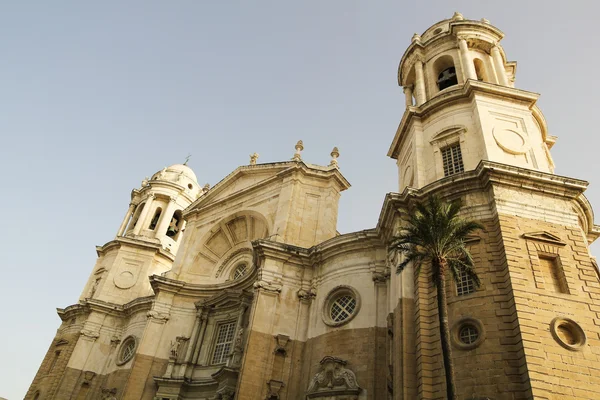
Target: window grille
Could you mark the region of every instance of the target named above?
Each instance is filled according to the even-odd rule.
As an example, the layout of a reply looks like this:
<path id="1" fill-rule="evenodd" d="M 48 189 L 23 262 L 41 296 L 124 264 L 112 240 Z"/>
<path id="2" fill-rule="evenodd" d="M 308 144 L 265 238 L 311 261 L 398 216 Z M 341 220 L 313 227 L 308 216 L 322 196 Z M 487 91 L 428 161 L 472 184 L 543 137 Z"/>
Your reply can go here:
<path id="1" fill-rule="evenodd" d="M 457 294 L 459 296 L 466 295 L 475 292 L 475 283 L 472 277 L 463 270 L 459 270 L 458 279 L 457 284 L 456 282 Z"/>
<path id="2" fill-rule="evenodd" d="M 349 295 L 343 295 L 338 298 L 331 304 L 330 313 L 331 319 L 335 322 L 340 322 L 346 319 L 352 315 L 356 307 L 356 300 L 353 296 Z"/>
<path id="3" fill-rule="evenodd" d="M 464 171 L 464 167 L 461 153 L 460 144 L 457 144 L 447 147 L 441 150 L 442 154 L 443 167 L 444 171 L 444 176 L 447 176 L 462 172 Z"/>
<path id="4" fill-rule="evenodd" d="M 460 329 L 459 336 L 460 341 L 465 344 L 471 344 L 475 342 L 479 337 L 479 333 L 478 331 L 474 326 L 470 325 L 466 325 Z"/>
<path id="5" fill-rule="evenodd" d="M 212 364 L 220 364 L 226 362 L 227 358 L 228 357 L 233 343 L 235 332 L 236 322 L 231 322 L 229 323 L 221 324 L 218 328 L 217 337 L 214 351 L 212 359 Z"/>
<path id="6" fill-rule="evenodd" d="M 135 339 L 131 338 L 124 343 L 121 353 L 120 361 L 124 363 L 125 362 L 129 361 L 134 355 L 136 347 L 136 344 Z"/>
<path id="7" fill-rule="evenodd" d="M 247 264 L 244 263 L 239 265 L 235 268 L 233 279 L 235 280 L 240 278 L 244 276 L 247 272 L 248 266 L 247 268 Z"/>

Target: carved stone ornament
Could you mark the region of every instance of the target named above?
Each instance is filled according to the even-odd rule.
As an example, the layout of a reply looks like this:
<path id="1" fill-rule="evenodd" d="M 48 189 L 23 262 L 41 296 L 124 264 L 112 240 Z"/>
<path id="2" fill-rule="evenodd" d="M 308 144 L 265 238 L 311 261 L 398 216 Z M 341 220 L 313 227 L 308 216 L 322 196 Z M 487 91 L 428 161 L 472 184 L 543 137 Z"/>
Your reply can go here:
<path id="1" fill-rule="evenodd" d="M 276 294 L 278 294 L 281 292 L 282 288 L 280 284 L 274 284 L 270 282 L 262 280 L 258 281 L 256 281 L 253 285 L 254 288 L 258 290 L 262 290 Z"/>
<path id="2" fill-rule="evenodd" d="M 281 381 L 273 380 L 269 380 L 267 383 L 269 392 L 266 398 L 268 400 L 280 399 L 280 397 L 279 393 L 285 384 Z"/>
<path id="3" fill-rule="evenodd" d="M 165 323 L 169 320 L 170 316 L 170 315 L 166 313 L 163 313 L 153 310 L 147 312 L 147 318 L 151 320 L 152 322 L 161 323 Z"/>
<path id="4" fill-rule="evenodd" d="M 102 400 L 117 400 L 116 397 L 117 389 L 115 388 L 102 388 L 101 392 L 102 394 Z"/>
<path id="5" fill-rule="evenodd" d="M 80 331 L 80 337 L 86 340 L 95 341 L 100 335 L 96 332 L 92 331 L 88 329 L 84 329 Z"/>
<path id="6" fill-rule="evenodd" d="M 334 396 L 345 396 L 349 400 L 356 400 L 362 389 L 358 385 L 354 372 L 346 367 L 347 362 L 338 358 L 327 356 L 321 360 L 321 371 L 314 375 L 310 382 L 306 393 L 308 399 L 328 399 Z"/>
<path id="7" fill-rule="evenodd" d="M 316 290 L 312 287 L 308 289 L 309 290 L 301 288 L 297 293 L 299 300 L 305 302 L 309 302 L 313 300 L 316 296 Z"/>
<path id="8" fill-rule="evenodd" d="M 287 354 L 286 346 L 289 341 L 289 336 L 280 334 L 279 334 L 275 336 L 274 337 L 276 341 L 275 354 L 280 354 L 284 356 Z"/>
<path id="9" fill-rule="evenodd" d="M 377 271 L 373 271 L 372 276 L 373 281 L 377 284 L 383 284 L 387 282 L 387 281 L 390 277 L 390 269 L 388 268 L 383 269 L 385 270 Z"/>
<path id="10" fill-rule="evenodd" d="M 96 373 L 92 371 L 85 371 L 84 374 L 83 379 L 84 377 L 84 382 L 90 384 L 96 375 Z"/>

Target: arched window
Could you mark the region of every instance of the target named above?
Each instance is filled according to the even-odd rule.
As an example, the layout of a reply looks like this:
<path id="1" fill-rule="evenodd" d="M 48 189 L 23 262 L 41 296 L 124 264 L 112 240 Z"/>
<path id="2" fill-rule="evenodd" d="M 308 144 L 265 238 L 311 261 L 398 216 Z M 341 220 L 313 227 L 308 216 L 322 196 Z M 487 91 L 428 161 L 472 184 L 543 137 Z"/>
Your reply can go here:
<path id="1" fill-rule="evenodd" d="M 154 230 L 156 227 L 160 218 L 162 212 L 162 208 L 160 207 L 159 206 L 156 210 L 154 215 L 150 223 L 149 228 L 150 230 Z"/>
<path id="2" fill-rule="evenodd" d="M 435 60 L 434 65 L 434 70 L 436 78 L 437 85 L 439 90 L 443 90 L 447 88 L 458 84 L 458 80 L 455 67 L 453 58 L 449 55 L 444 55 Z"/>
<path id="3" fill-rule="evenodd" d="M 456 72 L 455 67 L 449 67 L 440 72 L 437 78 L 437 82 L 439 90 L 443 90 L 447 88 L 458 84 Z"/>
<path id="4" fill-rule="evenodd" d="M 170 237 L 174 240 L 176 240 L 180 232 L 183 223 L 182 210 L 178 210 L 174 213 L 168 228 L 167 229 L 166 236 Z"/>
<path id="5" fill-rule="evenodd" d="M 473 61 L 477 78 L 480 81 L 488 81 L 488 79 L 483 61 L 481 59 L 475 58 Z"/>
<path id="6" fill-rule="evenodd" d="M 135 209 L 133 216 L 129 225 L 127 229 L 127 231 L 129 231 L 133 230 L 137 223 L 140 216 L 142 210 L 145 205 L 145 203 L 140 203 Z"/>

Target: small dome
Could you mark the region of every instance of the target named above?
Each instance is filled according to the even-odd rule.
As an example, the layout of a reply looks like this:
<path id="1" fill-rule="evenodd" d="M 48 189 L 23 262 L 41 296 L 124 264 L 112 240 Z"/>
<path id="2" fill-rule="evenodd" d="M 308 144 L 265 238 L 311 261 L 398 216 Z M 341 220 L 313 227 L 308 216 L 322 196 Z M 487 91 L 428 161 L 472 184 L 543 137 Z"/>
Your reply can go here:
<path id="1" fill-rule="evenodd" d="M 186 189 L 187 192 L 192 196 L 196 196 L 201 190 L 197 182 L 197 177 L 191 168 L 183 164 L 176 164 L 165 168 L 157 172 L 152 176 L 151 181 L 165 181 L 174 183 Z"/>
<path id="2" fill-rule="evenodd" d="M 181 173 L 182 171 L 184 175 L 197 182 L 197 178 L 195 174 L 191 168 L 186 165 L 182 164 L 174 164 L 176 165 L 169 166 L 166 170 L 170 172 L 176 172 Z"/>

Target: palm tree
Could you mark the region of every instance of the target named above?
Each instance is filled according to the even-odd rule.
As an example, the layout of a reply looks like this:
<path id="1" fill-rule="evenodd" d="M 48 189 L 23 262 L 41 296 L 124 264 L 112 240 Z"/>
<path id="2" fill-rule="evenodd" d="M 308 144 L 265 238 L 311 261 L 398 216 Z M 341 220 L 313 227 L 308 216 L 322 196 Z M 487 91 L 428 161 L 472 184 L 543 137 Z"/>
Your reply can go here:
<path id="1" fill-rule="evenodd" d="M 447 400 L 456 400 L 456 394 L 448 318 L 445 281 L 449 271 L 455 282 L 459 281 L 460 273 L 465 273 L 472 278 L 477 287 L 481 284 L 475 272 L 471 255 L 465 244 L 465 240 L 470 234 L 479 229 L 484 229 L 481 225 L 473 221 L 463 219 L 458 216 L 461 206 L 459 202 L 445 203 L 436 196 L 430 196 L 427 200 L 416 205 L 415 211 L 410 215 L 407 227 L 397 236 L 393 238 L 390 246 L 406 256 L 396 269 L 398 274 L 410 263 L 414 265 L 417 276 L 421 271 L 421 265 L 431 265 L 432 281 L 437 290 L 437 296 L 440 336 L 446 380 Z"/>

